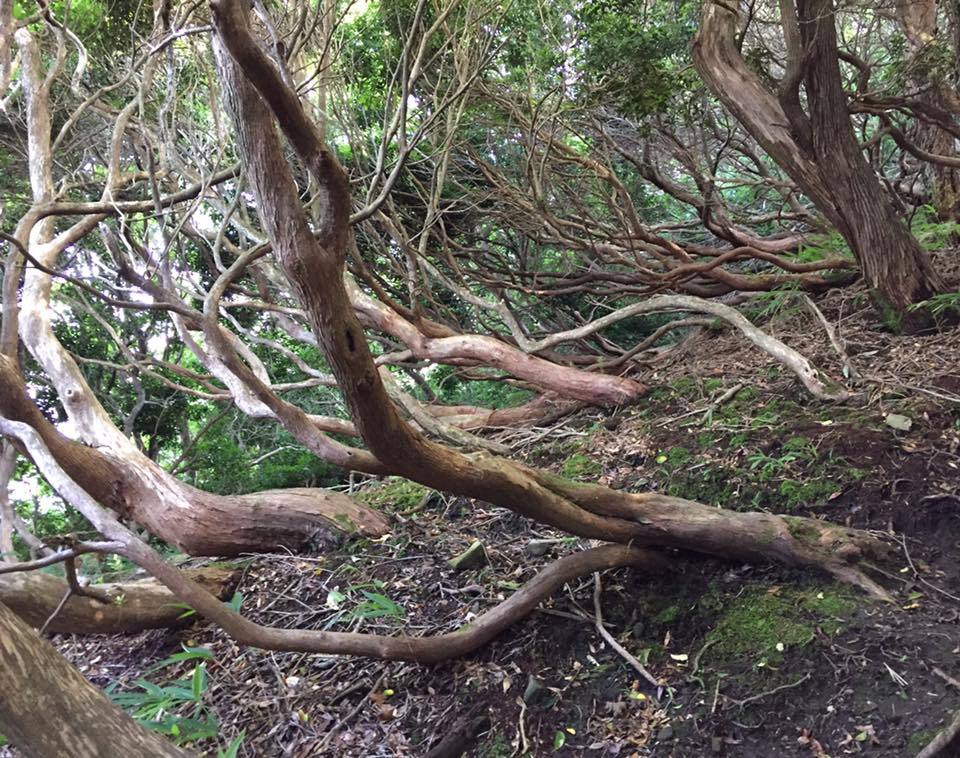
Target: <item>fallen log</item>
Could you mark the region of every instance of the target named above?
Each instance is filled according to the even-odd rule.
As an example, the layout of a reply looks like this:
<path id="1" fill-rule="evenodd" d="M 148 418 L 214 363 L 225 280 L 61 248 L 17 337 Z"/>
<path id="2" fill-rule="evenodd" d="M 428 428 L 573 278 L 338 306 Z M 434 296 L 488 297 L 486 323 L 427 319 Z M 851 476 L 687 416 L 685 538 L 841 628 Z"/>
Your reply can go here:
<path id="1" fill-rule="evenodd" d="M 69 586 L 64 579 L 48 574 L 34 571 L 0 574 L 0 601 L 32 627 L 41 628 L 46 624 L 46 631 L 54 633 L 98 634 L 135 633 L 146 629 L 178 626 L 188 623 L 192 614 L 184 615 L 188 610 L 168 589 L 152 578 L 122 583 L 108 583 L 93 585 L 97 597 L 73 594 L 64 602 Z M 229 598 L 241 575 L 238 569 L 208 567 L 184 572 L 219 599 Z"/>

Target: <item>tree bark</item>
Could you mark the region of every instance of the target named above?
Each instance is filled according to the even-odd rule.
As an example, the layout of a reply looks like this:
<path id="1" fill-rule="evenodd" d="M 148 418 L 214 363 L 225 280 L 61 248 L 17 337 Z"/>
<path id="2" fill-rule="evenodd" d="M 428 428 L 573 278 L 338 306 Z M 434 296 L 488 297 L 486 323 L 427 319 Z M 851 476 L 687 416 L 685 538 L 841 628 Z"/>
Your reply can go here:
<path id="1" fill-rule="evenodd" d="M 0 720 L 0 731 L 29 758 L 130 758 L 134 756 L 149 756 L 159 758 L 183 758 L 192 754 L 173 745 L 159 735 L 140 725 L 108 700 L 102 692 L 89 682 L 46 641 L 41 638 L 11 610 L 0 603 Z"/>
<path id="2" fill-rule="evenodd" d="M 786 98 L 792 105 L 788 114 L 745 62 L 735 42 L 738 19 L 736 8 L 716 0 L 706 1 L 701 27 L 694 43 L 694 64 L 712 91 L 843 236 L 860 265 L 865 278 L 886 305 L 903 314 L 910 305 L 943 290 L 944 286 L 925 252 L 900 219 L 862 153 L 851 123 L 838 60 L 833 0 L 799 0 L 796 6 L 802 52 L 800 74 L 806 90 L 808 114 L 792 112 L 799 108 L 796 98 Z"/>
<path id="3" fill-rule="evenodd" d="M 86 446 L 64 436 L 43 416 L 30 399 L 22 378 L 9 359 L 0 355 L 0 414 L 12 420 L 21 421 L 35 428 L 68 474 L 96 499 L 123 517 L 136 521 L 161 538 L 191 555 L 234 555 L 280 548 L 299 549 L 307 545 L 331 545 L 353 532 L 377 538 L 388 532 L 388 523 L 379 513 L 338 492 L 307 488 L 276 490 L 233 496 L 213 495 L 180 482 L 144 456 L 121 457 L 113 450 Z"/>
<path id="4" fill-rule="evenodd" d="M 318 489 L 277 490 L 236 496 L 217 496 L 183 484 L 145 455 L 118 429 L 89 386 L 76 362 L 54 334 L 51 319 L 52 270 L 65 249 L 88 233 L 104 216 L 89 213 L 70 228 L 56 235 L 53 220 L 41 211 L 55 196 L 51 142 L 50 92 L 56 68 L 44 72 L 38 43 L 29 29 L 21 27 L 16 33 L 22 57 L 22 81 L 26 97 L 29 171 L 34 207 L 20 220 L 16 232 L 17 245 L 43 266 L 23 269 L 23 256 L 13 257 L 4 272 L 3 320 L 0 347 L 7 356 L 0 361 L 0 411 L 8 418 L 25 421 L 37 430 L 71 476 L 93 496 L 124 517 L 135 520 L 166 541 L 192 555 L 228 555 L 286 548 L 297 550 L 312 544 L 327 544 L 354 530 L 375 537 L 386 533 L 387 525 L 381 516 L 344 495 Z M 17 368 L 17 335 L 44 370 L 84 445 L 66 438 L 47 421 L 31 402 Z M 108 180 L 103 200 L 108 200 L 119 179 L 119 159 L 126 127 L 139 101 L 136 97 L 119 111 L 111 141 Z M 144 86 L 150 82 L 157 60 L 149 57 L 143 75 Z M 16 292 L 22 270 L 23 283 L 19 306 Z M 63 65 L 61 55 L 51 65 Z"/>
<path id="5" fill-rule="evenodd" d="M 183 615 L 189 610 L 167 589 L 156 580 L 148 579 L 124 583 L 108 583 L 93 585 L 90 589 L 97 597 L 74 594 L 60 607 L 70 585 L 62 579 L 42 572 L 18 572 L 0 575 L 0 602 L 32 626 L 53 633 L 78 634 L 111 634 L 134 633 L 147 629 L 179 626 L 190 622 L 194 617 Z M 231 593 L 239 577 L 239 571 L 223 568 L 205 568 L 184 573 L 222 601 Z"/>
<path id="6" fill-rule="evenodd" d="M 9 497 L 9 483 L 15 470 L 17 454 L 15 449 L 8 441 L 0 441 L 0 561 L 13 559 L 14 550 L 13 539 L 15 516 Z"/>

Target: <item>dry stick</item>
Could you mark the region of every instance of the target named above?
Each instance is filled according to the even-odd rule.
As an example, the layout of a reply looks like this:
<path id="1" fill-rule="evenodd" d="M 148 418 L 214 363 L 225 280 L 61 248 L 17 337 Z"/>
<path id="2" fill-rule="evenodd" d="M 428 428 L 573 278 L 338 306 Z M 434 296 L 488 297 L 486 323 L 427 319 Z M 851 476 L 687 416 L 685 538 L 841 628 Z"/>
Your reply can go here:
<path id="1" fill-rule="evenodd" d="M 908 549 L 906 537 L 901 538 L 903 539 L 898 540 L 903 548 L 905 556 L 911 569 L 918 580 L 926 586 L 935 591 L 947 597 L 956 602 L 960 602 L 960 597 L 954 595 L 949 592 L 938 587 L 921 576 L 919 571 L 913 561 Z"/>
<path id="2" fill-rule="evenodd" d="M 805 305 L 814 315 L 820 322 L 827 334 L 829 340 L 834 349 L 839 355 L 847 377 L 854 381 L 859 381 L 860 375 L 853 365 L 851 360 L 846 350 L 836 328 L 828 321 L 823 313 L 809 296 L 804 293 L 801 297 Z"/>
<path id="3" fill-rule="evenodd" d="M 74 594 L 73 586 L 68 586 L 68 587 L 59 603 L 38 631 L 38 633 L 42 638 L 49 626 L 59 614 L 65 606 L 68 601 Z"/>
<path id="4" fill-rule="evenodd" d="M 604 626 L 600 598 L 602 588 L 599 572 L 594 572 L 594 590 L 593 597 L 595 616 L 595 627 L 603 639 L 622 657 L 649 683 L 655 688 L 660 688 L 660 682 L 650 674 L 640 661 L 619 644 Z"/>
<path id="5" fill-rule="evenodd" d="M 741 708 L 748 704 L 773 695 L 782 691 L 794 688 L 799 686 L 811 678 L 811 674 L 808 672 L 795 682 L 782 685 L 742 700 L 739 700 L 725 696 L 728 700 Z"/>
<path id="6" fill-rule="evenodd" d="M 943 679 L 944 681 L 960 690 L 960 681 L 953 677 L 948 674 L 939 668 L 935 667 L 932 670 L 933 673 Z"/>
<path id="7" fill-rule="evenodd" d="M 0 574 L 12 573 L 35 570 L 69 560 L 82 554 L 94 552 L 101 553 L 117 552 L 124 546 L 118 540 L 108 542 L 90 543 L 81 543 L 72 549 L 56 552 L 38 559 L 15 563 L 0 563 Z"/>

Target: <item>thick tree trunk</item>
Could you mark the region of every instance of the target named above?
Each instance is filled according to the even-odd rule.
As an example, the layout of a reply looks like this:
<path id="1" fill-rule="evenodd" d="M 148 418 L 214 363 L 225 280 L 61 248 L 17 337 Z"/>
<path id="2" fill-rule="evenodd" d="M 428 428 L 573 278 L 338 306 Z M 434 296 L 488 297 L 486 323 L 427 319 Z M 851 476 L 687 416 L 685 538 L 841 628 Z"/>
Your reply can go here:
<path id="1" fill-rule="evenodd" d="M 388 523 L 381 515 L 338 492 L 306 488 L 265 491 L 246 495 L 228 496 L 212 495 L 180 482 L 144 456 L 120 457 L 114 451 L 86 446 L 64 436 L 44 417 L 29 398 L 23 381 L 10 360 L 0 355 L 0 414 L 12 420 L 21 421 L 36 429 L 67 473 L 97 500 L 124 517 L 136 521 L 166 541 L 191 555 L 234 555 L 280 548 L 299 549 L 309 545 L 330 545 L 353 532 L 378 538 L 388 531 Z"/>
<path id="2" fill-rule="evenodd" d="M 887 304 L 899 312 L 944 288 L 924 251 L 899 218 L 861 152 L 850 121 L 840 73 L 832 0 L 800 0 L 796 7 L 803 52 L 797 81 L 786 84 L 799 87 L 801 74 L 806 87 L 809 114 L 785 111 L 780 102 L 796 99 L 782 96 L 779 100 L 765 88 L 743 58 L 735 42 L 738 14 L 730 5 L 714 0 L 706 1 L 701 28 L 694 43 L 695 66 L 713 92 L 844 237 L 861 266 L 865 278 Z"/>
<path id="3" fill-rule="evenodd" d="M 103 693 L 88 681 L 47 642 L 41 638 L 10 610 L 0 603 L 0 732 L 29 758 L 130 758 L 134 756 L 149 756 L 153 758 L 183 758 L 191 754 L 173 745 L 157 734 L 140 725 L 109 701 Z"/>
<path id="4" fill-rule="evenodd" d="M 32 626 L 54 633 L 79 634 L 107 634 L 134 633 L 146 629 L 179 626 L 192 621 L 190 616 L 183 617 L 186 610 L 174 595 L 156 580 L 148 579 L 124 583 L 108 583 L 93 585 L 90 589 L 97 597 L 74 594 L 60 607 L 68 589 L 67 581 L 49 574 L 38 572 L 0 573 L 0 602 Z M 218 598 L 227 599 L 239 578 L 239 571 L 223 568 L 205 568 L 184 573 Z"/>
<path id="5" fill-rule="evenodd" d="M 929 257 L 898 216 L 861 150 L 849 118 L 847 98 L 843 88 L 837 44 L 833 0 L 797 0 L 800 35 L 804 51 L 806 87 L 814 156 L 821 171 L 828 172 L 830 190 L 842 220 L 838 228 L 847 240 L 863 271 L 866 280 L 899 312 L 943 289 L 943 284 L 932 266 Z"/>

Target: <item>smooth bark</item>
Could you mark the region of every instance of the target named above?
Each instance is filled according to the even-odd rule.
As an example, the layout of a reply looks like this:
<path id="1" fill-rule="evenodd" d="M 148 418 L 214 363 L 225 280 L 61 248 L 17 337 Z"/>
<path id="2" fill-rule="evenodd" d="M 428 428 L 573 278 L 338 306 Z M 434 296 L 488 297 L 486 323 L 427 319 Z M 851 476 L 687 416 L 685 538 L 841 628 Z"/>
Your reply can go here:
<path id="1" fill-rule="evenodd" d="M 0 604 L 0 706 L 0 731 L 16 747 L 32 758 L 130 758 L 134 756 L 149 756 L 159 758 L 183 758 L 192 754 L 175 746 L 156 733 L 140 725 L 111 702 L 99 689 L 89 682 L 47 642 L 6 606 Z"/>
<path id="2" fill-rule="evenodd" d="M 32 626 L 53 633 L 80 634 L 106 634 L 135 633 L 145 629 L 181 626 L 193 618 L 174 595 L 153 578 L 123 583 L 102 583 L 89 588 L 97 597 L 73 594 L 63 603 L 70 588 L 66 581 L 50 574 L 38 572 L 0 573 L 0 602 Z M 207 568 L 184 573 L 218 599 L 227 599 L 239 578 L 239 571 L 220 568 Z"/>

